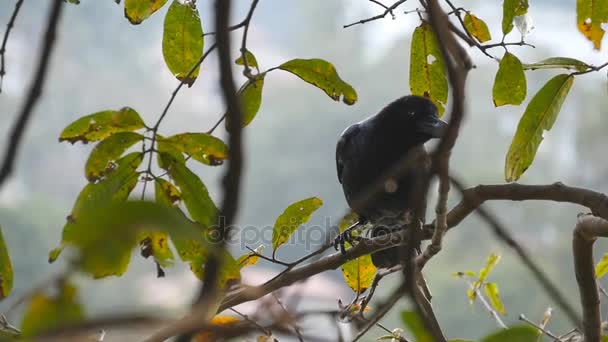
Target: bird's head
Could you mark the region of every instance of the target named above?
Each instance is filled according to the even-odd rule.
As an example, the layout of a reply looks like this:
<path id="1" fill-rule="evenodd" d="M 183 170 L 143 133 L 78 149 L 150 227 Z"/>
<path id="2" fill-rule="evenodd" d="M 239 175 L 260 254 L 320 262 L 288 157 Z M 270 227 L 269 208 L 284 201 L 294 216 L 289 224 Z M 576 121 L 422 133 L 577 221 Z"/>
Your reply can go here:
<path id="1" fill-rule="evenodd" d="M 438 138 L 443 136 L 448 125 L 443 121 L 439 119 L 437 108 L 434 103 L 427 98 L 413 95 L 409 95 L 397 99 L 382 110 L 379 115 L 384 123 L 391 126 L 393 130 L 398 131 L 400 135 L 407 136 L 412 143 L 423 143 L 433 138 Z"/>

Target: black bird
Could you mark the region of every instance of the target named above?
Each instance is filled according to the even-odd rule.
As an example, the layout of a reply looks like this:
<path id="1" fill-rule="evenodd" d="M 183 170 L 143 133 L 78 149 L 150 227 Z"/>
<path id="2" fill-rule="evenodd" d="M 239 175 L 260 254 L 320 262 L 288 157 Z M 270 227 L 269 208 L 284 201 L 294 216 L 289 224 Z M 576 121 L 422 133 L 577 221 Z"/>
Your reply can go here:
<path id="1" fill-rule="evenodd" d="M 427 98 L 410 95 L 399 98 L 376 114 L 347 128 L 342 134 L 336 146 L 336 162 L 338 178 L 343 187 L 344 193 L 349 206 L 359 215 L 359 224 L 372 223 L 371 236 L 376 237 L 407 226 L 414 219 L 424 221 L 426 206 L 426 195 L 421 193 L 425 178 L 430 171 L 430 159 L 423 144 L 432 138 L 442 137 L 447 125 L 438 118 L 437 107 Z M 361 198 L 371 185 L 382 180 L 383 176 L 399 161 L 403 161 L 403 168 L 399 178 L 384 180 L 384 189 L 360 205 Z M 371 254 L 372 262 L 378 267 L 391 267 L 400 263 L 398 246 Z M 350 240 L 350 235 L 343 234 L 336 239 L 336 249 L 339 243 L 344 251 L 343 240 Z"/>

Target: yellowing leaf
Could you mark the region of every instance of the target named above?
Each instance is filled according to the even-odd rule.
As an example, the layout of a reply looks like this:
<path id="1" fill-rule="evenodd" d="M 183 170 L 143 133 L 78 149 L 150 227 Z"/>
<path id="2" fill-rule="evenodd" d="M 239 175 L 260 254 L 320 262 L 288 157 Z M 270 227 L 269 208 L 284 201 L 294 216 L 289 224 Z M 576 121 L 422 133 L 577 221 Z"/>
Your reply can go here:
<path id="1" fill-rule="evenodd" d="M 165 144 L 169 144 L 176 150 L 191 155 L 194 159 L 207 165 L 221 165 L 227 157 L 227 146 L 223 141 L 209 134 L 203 133 L 184 133 L 158 140 Z"/>
<path id="2" fill-rule="evenodd" d="M 240 257 L 237 259 L 237 263 L 241 269 L 248 266 L 252 266 L 257 264 L 260 258 L 259 255 L 264 252 L 262 251 L 266 248 L 265 247 L 264 245 L 260 245 L 255 249 L 255 253 L 251 253 L 245 254 Z"/>
<path id="3" fill-rule="evenodd" d="M 162 204 L 169 206 L 176 206 L 181 199 L 181 194 L 177 188 L 170 182 L 160 178 L 156 178 L 155 181 L 155 198 L 157 203 Z"/>
<path id="4" fill-rule="evenodd" d="M 200 66 L 188 76 L 190 71 L 200 59 L 203 53 L 204 44 L 202 24 L 194 2 L 189 2 L 182 4 L 179 0 L 174 0 L 165 16 L 162 49 L 165 62 L 172 74 L 179 80 L 190 86 L 194 83 L 199 74 Z"/>
<path id="5" fill-rule="evenodd" d="M 518 58 L 509 52 L 505 52 L 505 53 L 499 64 L 499 69 L 496 76 L 493 87 L 493 102 L 496 107 L 508 104 L 518 105 L 522 103 L 526 96 L 527 88 L 526 79 L 522 64 Z"/>
<path id="6" fill-rule="evenodd" d="M 608 0 L 577 0 L 577 27 L 582 34 L 593 43 L 595 49 L 599 50 L 601 47 L 601 41 L 605 32 L 601 25 L 608 22 Z"/>
<path id="7" fill-rule="evenodd" d="M 210 324 L 214 326 L 224 327 L 225 328 L 229 327 L 234 324 L 241 322 L 241 320 L 236 317 L 232 316 L 222 315 L 217 315 L 211 319 Z M 221 334 L 215 334 L 211 332 L 204 331 L 202 332 L 196 333 L 192 339 L 192 342 L 212 342 L 216 341 L 221 340 Z"/>
<path id="8" fill-rule="evenodd" d="M 90 141 L 96 141 L 104 139 L 115 133 L 122 132 L 128 132 L 137 130 L 145 127 L 144 123 L 138 113 L 133 108 L 125 107 L 117 111 L 110 110 L 99 112 L 82 117 L 72 123 L 63 130 L 58 141 L 66 141 L 73 143 L 80 141 L 87 143 Z"/>
<path id="9" fill-rule="evenodd" d="M 245 57 L 247 61 L 249 67 L 254 68 L 254 67 L 258 67 L 258 63 L 254 55 L 248 50 L 246 50 L 245 55 Z M 244 65 L 243 57 L 242 55 L 236 59 L 235 62 L 238 65 Z"/>
<path id="10" fill-rule="evenodd" d="M 597 279 L 601 279 L 607 272 L 608 274 L 608 253 L 606 253 L 597 264 L 595 270 L 595 275 Z"/>
<path id="11" fill-rule="evenodd" d="M 538 92 L 529 103 L 520 121 L 516 132 L 506 157 L 505 170 L 505 178 L 507 182 L 517 181 L 531 164 L 534 159 L 537 150 L 543 138 L 543 132 L 551 129 L 555 121 L 563 103 L 572 85 L 574 78 L 566 74 L 561 74 L 556 76 L 547 82 Z"/>
<path id="12" fill-rule="evenodd" d="M 526 325 L 519 326 L 514 326 L 507 329 L 501 329 L 481 339 L 480 342 L 535 342 L 538 336 L 536 328 Z"/>
<path id="13" fill-rule="evenodd" d="M 240 267 L 236 260 L 231 256 L 229 252 L 224 249 L 220 252 L 222 258 L 217 281 L 220 288 L 224 288 L 240 279 Z M 195 276 L 201 280 L 203 280 L 205 275 L 205 265 L 208 258 L 208 251 L 205 251 L 190 262 L 190 267 Z"/>
<path id="14" fill-rule="evenodd" d="M 477 297 L 477 293 L 476 291 L 472 289 L 468 289 L 467 292 L 467 296 L 469 300 L 470 304 L 472 304 Z"/>
<path id="15" fill-rule="evenodd" d="M 488 257 L 488 258 L 485 266 L 479 272 L 479 277 L 478 281 L 482 283 L 483 283 L 491 271 L 494 267 L 499 262 L 500 258 L 500 256 L 493 253 Z"/>
<path id="16" fill-rule="evenodd" d="M 77 298 L 77 289 L 72 285 L 66 283 L 60 288 L 58 293 L 52 296 L 47 295 L 41 292 L 38 292 L 31 296 L 21 323 L 21 327 L 22 337 L 29 338 L 40 334 L 46 332 L 83 321 L 84 317 L 83 309 Z"/>
<path id="17" fill-rule="evenodd" d="M 146 258 L 153 256 L 155 261 L 162 267 L 168 267 L 173 265 L 174 257 L 173 253 L 170 248 L 168 234 L 157 231 L 150 232 L 152 233 L 145 232 L 137 239 L 140 243 L 142 250 L 141 255 Z"/>
<path id="18" fill-rule="evenodd" d="M 351 212 L 350 212 L 342 218 L 341 222 L 340 222 L 338 227 L 340 232 L 344 232 L 344 231 L 352 226 L 359 221 L 359 217 L 357 213 Z"/>
<path id="19" fill-rule="evenodd" d="M 580 71 L 586 71 L 591 67 L 586 63 L 581 61 L 573 58 L 563 57 L 551 57 L 532 64 L 525 64 L 523 68 L 527 70 L 546 69 L 562 68 L 564 69 Z"/>
<path id="20" fill-rule="evenodd" d="M 206 187 L 199 177 L 190 170 L 183 164 L 174 162 L 168 169 L 168 173 L 173 180 L 175 184 L 181 191 L 181 196 L 192 219 L 207 228 L 216 223 L 218 211 L 214 203 L 210 197 Z"/>
<path id="21" fill-rule="evenodd" d="M 418 342 L 433 342 L 434 340 L 432 336 L 426 329 L 422 320 L 416 312 L 412 311 L 405 311 L 401 313 L 401 318 L 402 320 L 414 337 L 414 340 Z"/>
<path id="22" fill-rule="evenodd" d="M 481 43 L 491 40 L 491 36 L 487 26 L 485 22 L 479 18 L 469 12 L 467 12 L 464 18 L 465 27 L 470 34 L 474 37 Z"/>
<path id="23" fill-rule="evenodd" d="M 294 59 L 280 65 L 279 69 L 287 71 L 299 77 L 303 80 L 321 89 L 331 98 L 336 101 L 341 99 L 345 104 L 350 105 L 354 104 L 357 100 L 357 94 L 353 87 L 340 78 L 334 66 L 330 63 L 321 59 Z"/>
<path id="24" fill-rule="evenodd" d="M 492 306 L 497 312 L 503 315 L 507 314 L 506 313 L 504 306 L 500 298 L 500 295 L 498 287 L 496 283 L 490 283 L 492 282 L 488 283 L 485 283 L 484 290 L 489 299 Z"/>
<path id="25" fill-rule="evenodd" d="M 448 84 L 445 72 L 444 61 L 438 43 L 430 25 L 425 20 L 423 23 L 414 30 L 411 46 L 410 71 L 409 83 L 412 94 L 427 97 L 437 106 L 439 115 L 443 114 L 447 100 L 448 92 Z"/>
<path id="26" fill-rule="evenodd" d="M 372 282 L 377 269 L 373 264 L 370 255 L 365 255 L 348 262 L 342 265 L 341 269 L 348 286 L 356 293 L 363 293 L 368 289 Z"/>
<path id="27" fill-rule="evenodd" d="M 130 132 L 121 132 L 112 135 L 109 137 L 101 141 L 92 151 L 85 165 L 85 177 L 91 182 L 97 181 L 99 179 L 104 176 L 107 171 L 111 171 L 115 165 L 114 161 L 118 159 L 127 149 L 144 138 L 141 134 Z"/>
<path id="28" fill-rule="evenodd" d="M 10 259 L 5 241 L 0 226 L 0 300 L 6 298 L 10 293 L 12 289 L 13 283 L 13 271 L 12 264 Z"/>
<path id="29" fill-rule="evenodd" d="M 131 24 L 136 25 L 142 22 L 159 9 L 168 1 L 166 0 L 125 0 L 125 16 Z"/>
<path id="30" fill-rule="evenodd" d="M 264 76 L 260 76 L 252 83 L 248 81 L 241 87 L 238 94 L 240 99 L 243 112 L 242 127 L 247 126 L 255 117 L 261 105 L 262 97 L 262 92 L 264 84 Z M 231 123 L 228 119 L 230 115 L 227 115 L 226 127 L 229 131 Z"/>
<path id="31" fill-rule="evenodd" d="M 274 252 L 281 245 L 286 242 L 299 226 L 307 222 L 314 211 L 315 211 L 323 204 L 322 200 L 316 197 L 305 199 L 294 203 L 288 206 L 280 216 L 276 220 L 274 225 L 272 238 L 273 250 Z"/>
<path id="32" fill-rule="evenodd" d="M 528 0 L 504 0 L 503 5 L 503 14 L 502 27 L 503 35 L 507 35 L 513 28 L 513 21 L 514 17 L 523 15 L 527 13 L 528 9 Z"/>
<path id="33" fill-rule="evenodd" d="M 467 271 L 463 272 L 456 272 L 452 273 L 452 276 L 459 277 L 461 277 L 460 278 L 465 276 L 470 277 L 476 277 L 476 273 L 472 271 Z"/>

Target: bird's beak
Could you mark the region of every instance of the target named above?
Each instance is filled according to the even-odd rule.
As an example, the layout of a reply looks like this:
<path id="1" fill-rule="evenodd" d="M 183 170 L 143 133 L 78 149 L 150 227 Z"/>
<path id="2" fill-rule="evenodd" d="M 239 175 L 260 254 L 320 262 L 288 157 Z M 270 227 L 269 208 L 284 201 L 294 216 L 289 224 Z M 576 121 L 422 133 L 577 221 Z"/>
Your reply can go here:
<path id="1" fill-rule="evenodd" d="M 426 120 L 418 123 L 418 131 L 425 133 L 434 138 L 438 138 L 443 136 L 447 129 L 447 123 L 437 118 L 430 118 Z"/>

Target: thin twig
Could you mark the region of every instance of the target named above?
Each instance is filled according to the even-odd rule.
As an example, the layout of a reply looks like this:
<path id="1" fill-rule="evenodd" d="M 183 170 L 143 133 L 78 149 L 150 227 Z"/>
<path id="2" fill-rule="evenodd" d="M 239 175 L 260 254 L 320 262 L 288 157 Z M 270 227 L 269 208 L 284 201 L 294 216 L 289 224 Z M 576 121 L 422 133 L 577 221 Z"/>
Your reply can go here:
<path id="1" fill-rule="evenodd" d="M 34 108 L 42 93 L 44 83 L 46 79 L 48 65 L 50 64 L 51 57 L 55 42 L 57 28 L 63 6 L 63 0 L 54 0 L 50 7 L 47 25 L 41 52 L 38 61 L 37 69 L 29 91 L 24 104 L 10 133 L 4 158 L 0 172 L 0 189 L 13 170 L 14 164 L 22 138 Z"/>
<path id="2" fill-rule="evenodd" d="M 0 93 L 2 93 L 2 88 L 4 76 L 6 75 L 5 64 L 6 47 L 7 43 L 10 33 L 20 9 L 24 1 L 25 0 L 17 0 L 15 7 L 7 25 L 7 28 L 4 35 L 2 43 L 0 47 Z"/>
<path id="3" fill-rule="evenodd" d="M 164 119 L 168 113 L 169 109 L 180 90 L 186 82 L 194 72 L 204 61 L 211 52 L 218 46 L 214 43 L 201 57 L 193 66 L 186 75 L 182 79 L 178 85 L 174 90 L 171 95 L 161 114 L 152 128 L 151 127 L 152 134 L 150 146 L 151 151 L 154 150 L 155 144 L 157 140 L 158 131 L 161 124 Z M 152 153 L 149 153 L 149 156 L 147 168 L 145 172 L 150 175 L 152 174 Z M 148 180 L 144 177 L 143 190 L 142 188 L 141 201 L 145 198 L 146 189 Z"/>
<path id="4" fill-rule="evenodd" d="M 384 303 L 380 304 L 375 314 L 369 320 L 364 327 L 360 330 L 352 341 L 355 342 L 359 340 L 375 325 L 383 318 L 398 301 L 403 295 L 406 290 L 403 285 L 393 291 L 393 292 Z"/>
<path id="5" fill-rule="evenodd" d="M 382 7 L 385 7 L 385 11 L 381 14 L 365 19 L 360 20 L 356 22 L 349 24 L 343 26 L 343 28 L 347 28 L 355 25 L 362 24 L 376 20 L 384 18 L 390 13 L 390 14 L 394 13 L 392 11 L 408 0 L 400 0 L 388 7 L 384 6 Z M 394 19 L 394 14 L 393 17 Z"/>
<path id="6" fill-rule="evenodd" d="M 497 323 L 501 328 L 506 329 L 507 329 L 507 327 L 500 317 L 500 315 L 491 306 L 487 301 L 485 297 L 481 291 L 479 291 L 479 288 L 475 287 L 473 283 L 469 282 L 468 283 L 468 284 L 470 288 L 474 292 L 476 296 L 480 301 L 491 316 Z"/>
<path id="7" fill-rule="evenodd" d="M 543 333 L 548 336 L 554 339 L 555 340 L 560 341 L 561 339 L 557 336 L 553 334 L 549 331 L 543 326 L 542 325 L 538 325 L 527 318 L 526 318 L 524 314 L 520 314 L 519 319 L 520 320 L 525 322 L 535 328 L 539 330 L 539 341 L 541 340 L 542 336 L 540 333 Z"/>
<path id="8" fill-rule="evenodd" d="M 241 46 L 240 50 L 243 63 L 243 75 L 251 82 L 255 82 L 255 76 L 251 72 L 251 70 L 249 66 L 249 62 L 246 55 L 247 51 L 246 45 L 248 33 L 252 17 L 259 0 L 253 0 L 249 11 L 244 21 L 244 29 L 242 37 Z"/>
<path id="9" fill-rule="evenodd" d="M 273 292 L 272 294 L 275 299 L 277 303 L 285 314 L 287 315 L 287 319 L 290 323 L 294 330 L 298 339 L 300 342 L 304 342 L 301 332 L 293 318 L 291 314 L 283 304 L 280 299 L 276 293 L 277 292 Z"/>

